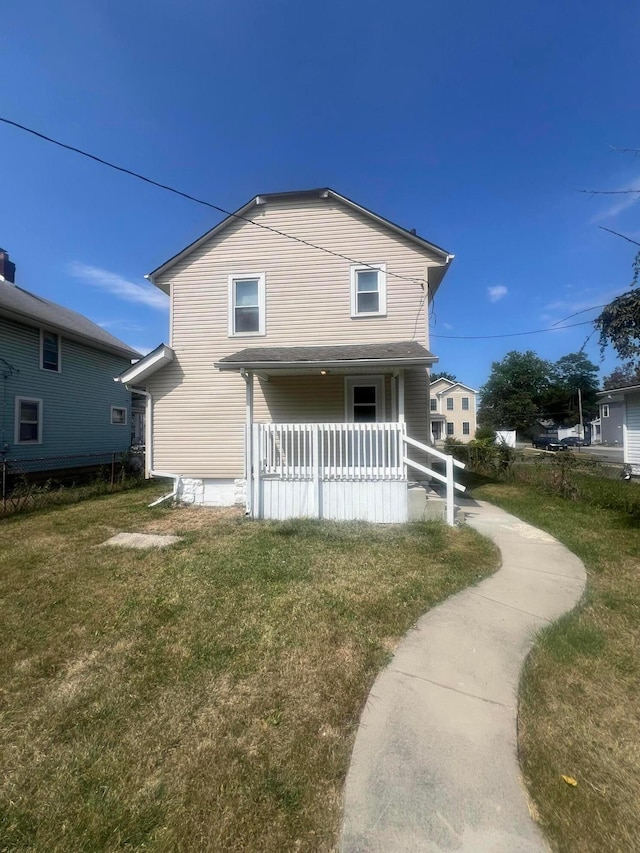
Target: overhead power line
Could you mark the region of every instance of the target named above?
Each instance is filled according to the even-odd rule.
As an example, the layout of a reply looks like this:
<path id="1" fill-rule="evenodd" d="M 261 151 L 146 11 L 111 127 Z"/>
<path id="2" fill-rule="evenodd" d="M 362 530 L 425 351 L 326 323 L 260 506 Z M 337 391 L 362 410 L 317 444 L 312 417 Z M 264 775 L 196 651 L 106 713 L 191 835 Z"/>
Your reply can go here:
<path id="1" fill-rule="evenodd" d="M 273 227 L 255 221 L 240 214 L 228 210 L 216 204 L 197 197 L 155 180 L 129 169 L 106 160 L 98 156 L 72 145 L 63 142 L 5 117 L 0 116 L 0 122 L 23 131 L 49 143 L 82 156 L 109 168 L 130 176 L 163 190 L 214 210 L 228 217 L 232 217 L 306 246 L 336 257 L 346 260 L 353 264 L 373 269 L 378 269 L 373 265 L 362 262 L 340 253 L 287 233 Z M 428 288 L 428 282 L 423 278 L 406 276 L 388 271 L 387 275 L 421 285 Z"/>
<path id="2" fill-rule="evenodd" d="M 520 332 L 506 333 L 490 335 L 460 335 L 456 336 L 450 335 L 431 334 L 430 337 L 462 340 L 470 340 L 491 339 L 531 335 L 547 332 L 558 331 L 565 329 L 586 325 L 590 325 L 593 321 L 583 321 L 575 324 L 569 324 L 565 326 L 554 326 L 542 329 Z"/>

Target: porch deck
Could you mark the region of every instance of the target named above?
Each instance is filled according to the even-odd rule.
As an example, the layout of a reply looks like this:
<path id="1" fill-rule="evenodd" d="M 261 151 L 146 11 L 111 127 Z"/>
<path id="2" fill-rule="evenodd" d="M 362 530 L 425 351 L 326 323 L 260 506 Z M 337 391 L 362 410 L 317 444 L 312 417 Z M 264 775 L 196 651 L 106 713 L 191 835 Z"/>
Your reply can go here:
<path id="1" fill-rule="evenodd" d="M 309 517 L 343 520 L 363 520 L 381 523 L 402 523 L 408 520 L 408 483 L 407 466 L 412 466 L 426 476 L 444 482 L 447 487 L 447 522 L 454 523 L 453 489 L 465 490 L 454 483 L 453 468 L 464 466 L 452 458 L 407 436 L 405 423 L 397 422 L 370 423 L 254 424 L 248 435 L 252 474 L 247 491 L 249 512 L 255 517 L 277 519 Z M 437 472 L 406 456 L 406 446 L 412 446 L 422 453 L 437 457 L 443 462 L 446 473 Z"/>

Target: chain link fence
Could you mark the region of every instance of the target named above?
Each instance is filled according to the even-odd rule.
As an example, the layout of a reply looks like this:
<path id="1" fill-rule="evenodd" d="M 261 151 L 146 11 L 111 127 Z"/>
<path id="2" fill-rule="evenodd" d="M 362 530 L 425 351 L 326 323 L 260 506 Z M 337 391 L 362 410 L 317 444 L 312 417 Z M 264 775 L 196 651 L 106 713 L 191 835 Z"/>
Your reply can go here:
<path id="1" fill-rule="evenodd" d="M 59 503 L 72 498 L 82 499 L 85 493 L 90 494 L 111 490 L 129 478 L 140 478 L 144 472 L 144 452 L 140 450 L 108 451 L 59 456 L 37 457 L 17 459 L 0 457 L 0 487 L 1 495 L 0 512 L 4 515 L 49 504 Z"/>

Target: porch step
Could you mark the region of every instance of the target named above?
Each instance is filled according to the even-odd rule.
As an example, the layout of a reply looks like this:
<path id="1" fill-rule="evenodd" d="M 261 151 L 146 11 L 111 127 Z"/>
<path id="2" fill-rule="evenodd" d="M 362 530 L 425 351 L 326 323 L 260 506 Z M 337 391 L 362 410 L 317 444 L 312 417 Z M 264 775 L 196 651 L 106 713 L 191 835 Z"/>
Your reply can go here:
<path id="1" fill-rule="evenodd" d="M 433 520 L 446 521 L 446 498 L 442 497 L 430 484 L 409 482 L 407 495 L 408 501 L 408 521 L 420 521 Z M 454 506 L 454 519 L 456 523 L 465 523 L 465 514 L 460 507 Z"/>

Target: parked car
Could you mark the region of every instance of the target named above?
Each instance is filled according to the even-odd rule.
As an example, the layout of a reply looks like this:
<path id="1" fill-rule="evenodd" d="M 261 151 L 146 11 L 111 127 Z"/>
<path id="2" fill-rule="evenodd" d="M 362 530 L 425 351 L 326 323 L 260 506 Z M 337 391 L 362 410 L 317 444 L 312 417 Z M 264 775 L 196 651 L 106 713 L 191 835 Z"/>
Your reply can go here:
<path id="1" fill-rule="evenodd" d="M 590 442 L 578 436 L 569 436 L 561 439 L 561 443 L 567 447 L 578 447 L 589 446 Z"/>
<path id="2" fill-rule="evenodd" d="M 555 437 L 545 435 L 541 436 L 533 437 L 532 444 L 534 448 L 550 451 L 568 450 L 568 446 Z"/>

